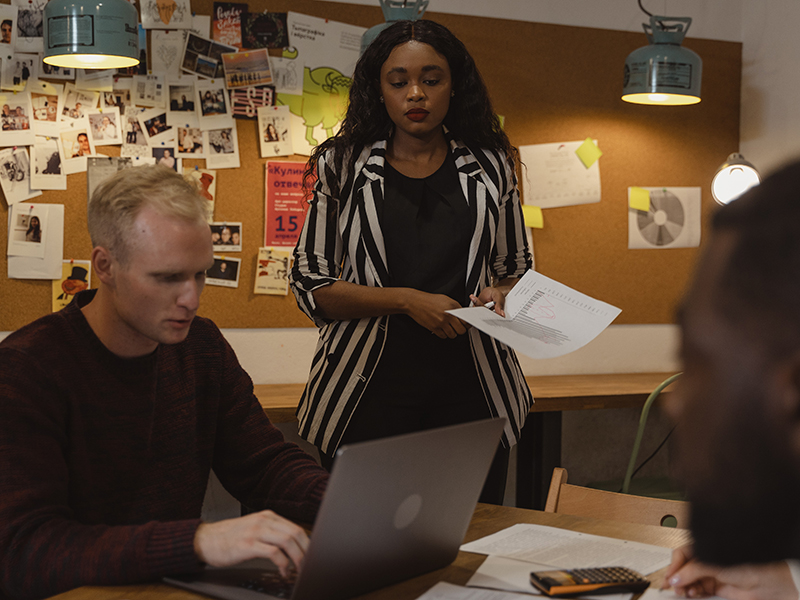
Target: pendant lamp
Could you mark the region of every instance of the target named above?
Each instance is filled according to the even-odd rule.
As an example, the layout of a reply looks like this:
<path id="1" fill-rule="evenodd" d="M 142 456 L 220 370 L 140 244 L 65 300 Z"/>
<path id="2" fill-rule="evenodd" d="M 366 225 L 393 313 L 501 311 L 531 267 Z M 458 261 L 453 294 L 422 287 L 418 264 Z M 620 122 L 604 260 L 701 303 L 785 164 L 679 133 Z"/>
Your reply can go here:
<path id="1" fill-rule="evenodd" d="M 702 60 L 695 52 L 680 46 L 693 19 L 686 17 L 675 17 L 651 16 L 649 25 L 645 23 L 643 27 L 650 44 L 634 51 L 626 58 L 624 74 L 624 86 L 622 100 L 632 103 L 654 105 L 686 105 L 695 104 L 701 101 Z"/>
<path id="2" fill-rule="evenodd" d="M 737 153 L 732 153 L 717 171 L 712 181 L 711 189 L 713 197 L 720 204 L 725 205 L 740 197 L 746 191 L 760 183 L 760 175 L 754 166 Z"/>
<path id="3" fill-rule="evenodd" d="M 51 0 L 45 5 L 43 34 L 45 50 L 43 60 L 47 64 L 69 68 L 101 69 L 130 67 L 139 64 L 138 33 L 138 15 L 134 6 L 126 0 Z"/>
<path id="4" fill-rule="evenodd" d="M 386 28 L 396 21 L 405 20 L 417 20 L 422 17 L 429 3 L 429 0 L 379 0 L 384 16 L 385 22 L 374 26 L 369 29 L 362 35 L 361 46 L 361 55 L 374 39 Z"/>

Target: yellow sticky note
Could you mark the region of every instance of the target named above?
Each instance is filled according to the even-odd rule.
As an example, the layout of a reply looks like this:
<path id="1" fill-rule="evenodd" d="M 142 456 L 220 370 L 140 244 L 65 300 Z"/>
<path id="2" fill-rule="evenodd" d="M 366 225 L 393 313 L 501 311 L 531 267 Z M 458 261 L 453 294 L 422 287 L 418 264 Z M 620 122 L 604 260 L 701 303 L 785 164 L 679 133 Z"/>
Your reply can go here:
<path id="1" fill-rule="evenodd" d="M 526 227 L 537 228 L 543 228 L 543 216 L 541 208 L 537 206 L 522 205 L 525 225 Z"/>
<path id="2" fill-rule="evenodd" d="M 497 115 L 498 119 L 500 123 L 501 128 L 504 129 L 505 123 L 505 116 L 503 115 Z"/>
<path id="3" fill-rule="evenodd" d="M 630 208 L 647 212 L 650 210 L 650 192 L 643 188 L 633 186 L 629 188 L 629 204 Z"/>
<path id="4" fill-rule="evenodd" d="M 576 154 L 587 169 L 591 167 L 603 154 L 591 138 L 587 138 L 576 151 Z"/>

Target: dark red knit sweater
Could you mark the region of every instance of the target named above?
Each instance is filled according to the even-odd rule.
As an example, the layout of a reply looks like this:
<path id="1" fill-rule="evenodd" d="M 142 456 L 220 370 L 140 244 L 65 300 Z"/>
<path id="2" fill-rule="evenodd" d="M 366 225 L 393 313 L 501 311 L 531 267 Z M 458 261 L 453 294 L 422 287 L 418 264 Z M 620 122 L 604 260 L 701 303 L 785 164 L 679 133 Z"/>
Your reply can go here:
<path id="1" fill-rule="evenodd" d="M 201 568 L 192 546 L 211 467 L 225 487 L 251 509 L 269 508 L 289 519 L 312 522 L 328 479 L 325 471 L 270 424 L 252 391 L 252 383 L 214 323 L 197 317 L 184 343 L 160 346 L 152 356 L 123 360 L 106 349 L 92 331 L 77 306 L 91 300 L 91 293 L 84 292 L 68 307 L 20 329 L 0 343 L 0 597 L 34 598 L 52 595 L 81 585 L 134 583 Z"/>

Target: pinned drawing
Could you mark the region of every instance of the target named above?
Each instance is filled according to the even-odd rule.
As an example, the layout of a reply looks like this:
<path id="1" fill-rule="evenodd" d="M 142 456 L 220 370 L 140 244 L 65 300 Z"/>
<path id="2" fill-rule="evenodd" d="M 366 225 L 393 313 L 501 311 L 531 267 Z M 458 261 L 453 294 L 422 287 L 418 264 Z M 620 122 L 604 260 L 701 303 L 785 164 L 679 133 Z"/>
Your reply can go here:
<path id="1" fill-rule="evenodd" d="M 701 189 L 694 187 L 673 187 L 669 188 L 640 188 L 649 191 L 650 206 L 648 211 L 629 209 L 629 249 L 658 249 L 698 247 L 700 242 L 701 228 Z"/>

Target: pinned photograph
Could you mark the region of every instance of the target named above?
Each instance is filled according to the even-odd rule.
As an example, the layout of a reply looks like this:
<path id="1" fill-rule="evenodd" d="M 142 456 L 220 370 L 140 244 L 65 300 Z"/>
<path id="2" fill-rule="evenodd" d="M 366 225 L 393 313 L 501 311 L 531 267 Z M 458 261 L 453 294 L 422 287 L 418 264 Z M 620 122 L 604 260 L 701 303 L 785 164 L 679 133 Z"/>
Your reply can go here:
<path id="1" fill-rule="evenodd" d="M 264 106 L 272 106 L 274 102 L 274 87 L 267 85 L 230 90 L 229 94 L 233 116 L 236 118 L 257 119 L 257 109 Z"/>
<path id="2" fill-rule="evenodd" d="M 189 158 L 204 158 L 205 155 L 203 143 L 203 132 L 198 126 L 177 126 L 177 156 Z"/>
<path id="3" fill-rule="evenodd" d="M 144 111 L 128 104 L 125 111 L 123 120 L 124 134 L 124 141 L 121 150 L 121 156 L 127 157 L 151 158 L 150 148 L 138 118 Z"/>
<path id="4" fill-rule="evenodd" d="M 47 190 L 65 190 L 67 186 L 67 178 L 63 166 L 63 155 L 59 137 L 46 137 L 36 136 L 35 143 L 31 148 L 31 186 L 36 189 Z"/>
<path id="5" fill-rule="evenodd" d="M 71 303 L 77 293 L 91 287 L 91 261 L 87 260 L 64 260 L 62 264 L 62 273 L 60 279 L 54 279 L 52 283 L 52 311 L 57 312 Z"/>
<path id="6" fill-rule="evenodd" d="M 63 85 L 40 81 L 35 81 L 30 84 L 30 92 L 32 108 L 33 130 L 36 135 L 57 136 L 59 132 L 59 116 L 63 108 L 64 97 L 63 92 Z"/>
<path id="7" fill-rule="evenodd" d="M 141 24 L 146 29 L 187 29 L 191 27 L 192 13 L 190 4 L 190 0 L 142 0 L 141 5 Z"/>
<path id="8" fill-rule="evenodd" d="M 17 30 L 17 35 L 15 47 L 18 52 L 26 52 L 39 53 L 44 51 L 43 36 L 43 12 L 48 0 L 12 0 L 11 5 L 18 7 Z"/>
<path id="9" fill-rule="evenodd" d="M 156 146 L 174 139 L 174 129 L 167 124 L 167 114 L 165 109 L 161 108 L 151 108 L 139 113 L 138 120 L 148 145 L 152 146 Z"/>
<path id="10" fill-rule="evenodd" d="M 241 259 L 222 256 L 214 256 L 214 264 L 206 273 L 206 284 L 230 287 L 238 287 Z"/>
<path id="11" fill-rule="evenodd" d="M 132 94 L 134 104 L 146 107 L 165 107 L 166 98 L 165 93 L 165 76 L 161 74 L 150 75 L 138 75 L 133 77 Z"/>
<path id="12" fill-rule="evenodd" d="M 210 225 L 212 242 L 214 251 L 225 252 L 241 252 L 242 248 L 242 222 L 212 222 Z"/>
<path id="13" fill-rule="evenodd" d="M 99 92 L 77 89 L 75 85 L 68 83 L 65 87 L 65 97 L 63 107 L 61 113 L 61 121 L 67 121 L 82 118 L 86 116 L 88 110 L 96 108 L 98 104 Z"/>
<path id="14" fill-rule="evenodd" d="M 199 194 L 207 200 L 207 219 L 209 223 L 213 222 L 214 207 L 216 188 L 216 171 L 211 170 L 196 168 L 184 168 L 183 173 L 185 177 L 193 179 L 197 184 Z"/>
<path id="15" fill-rule="evenodd" d="M 245 20 L 244 35 L 244 47 L 249 49 L 268 48 L 282 48 L 289 45 L 287 21 L 287 13 L 269 12 L 257 13 L 249 12 Z"/>
<path id="16" fill-rule="evenodd" d="M 200 127 L 205 130 L 233 125 L 234 121 L 228 95 L 222 80 L 204 81 L 198 80 L 195 84 L 195 100 L 199 108 L 198 119 Z"/>
<path id="17" fill-rule="evenodd" d="M 288 105 L 258 108 L 258 125 L 260 137 L 260 154 L 262 158 L 278 156 L 288 156 L 292 154 L 291 118 Z"/>
<path id="18" fill-rule="evenodd" d="M 22 146 L 31 145 L 36 141 L 31 121 L 32 110 L 30 93 L 26 92 L 22 93 L 0 92 L 0 146 Z"/>
<path id="19" fill-rule="evenodd" d="M 170 113 L 195 114 L 195 104 L 194 81 L 187 79 L 178 83 L 171 82 L 168 84 L 169 104 Z M 180 120 L 180 115 L 177 116 Z"/>
<path id="20" fill-rule="evenodd" d="M 201 37 L 193 33 L 188 33 L 181 63 L 182 71 L 211 79 L 221 79 L 224 73 L 221 55 L 225 53 L 236 52 L 236 47 L 223 44 Z"/>
<path id="21" fill-rule="evenodd" d="M 62 123 L 59 136 L 61 143 L 64 160 L 64 171 L 66 175 L 87 171 L 87 157 L 96 154 L 88 117 Z"/>
<path id="22" fill-rule="evenodd" d="M 237 131 L 236 126 L 233 127 L 204 131 L 204 143 L 206 150 L 206 163 L 208 167 L 213 169 L 232 168 L 238 168 L 240 165 Z"/>
<path id="23" fill-rule="evenodd" d="M 271 248 L 259 248 L 258 261 L 256 272 L 254 294 L 288 295 L 288 275 L 291 262 L 291 250 Z"/>
<path id="24" fill-rule="evenodd" d="M 263 49 L 221 54 L 225 71 L 225 82 L 228 89 L 232 89 L 251 86 L 269 84 L 273 82 L 270 66 L 268 51 Z"/>
<path id="25" fill-rule="evenodd" d="M 119 171 L 133 166 L 133 158 L 127 157 L 97 156 L 99 157 L 89 157 L 87 160 L 87 199 L 91 197 L 97 187 L 103 182 L 111 177 Z"/>
<path id="26" fill-rule="evenodd" d="M 42 62 L 39 63 L 40 72 L 39 74 L 40 78 L 59 80 L 74 80 L 76 75 L 75 69 L 55 66 Z"/>
<path id="27" fill-rule="evenodd" d="M 12 54 L 2 54 L 2 66 L 0 66 L 0 86 L 2 89 L 20 92 L 25 90 L 28 82 L 37 79 L 38 75 L 38 65 L 40 60 L 38 55 L 28 54 Z M 0 52 L 4 49 L 0 47 Z"/>
<path id="28" fill-rule="evenodd" d="M 17 25 L 18 11 L 17 7 L 4 4 L 0 6 L 0 55 L 6 54 L 5 50 L 14 50 L 18 31 Z"/>
<path id="29" fill-rule="evenodd" d="M 152 155 L 155 160 L 155 163 L 165 166 L 179 173 L 182 172 L 182 162 L 180 158 L 176 158 L 176 151 L 173 142 L 169 142 L 151 148 Z"/>
<path id="30" fill-rule="evenodd" d="M 42 195 L 42 191 L 31 188 L 30 162 L 27 148 L 23 147 L 3 149 L 0 153 L 0 182 L 6 201 L 9 206 L 15 203 L 20 202 Z"/>
<path id="31" fill-rule="evenodd" d="M 105 145 L 119 145 L 123 144 L 121 123 L 119 109 L 115 107 L 111 108 L 93 110 L 88 112 L 88 118 L 91 129 L 93 141 L 96 146 Z"/>
<path id="32" fill-rule="evenodd" d="M 21 204 L 12 205 L 9 220 L 8 243 L 8 256 L 24 256 L 44 258 L 45 253 L 46 237 L 45 233 L 49 224 L 46 219 L 47 207 L 37 204 Z"/>
<path id="33" fill-rule="evenodd" d="M 101 107 L 104 109 L 117 108 L 120 115 L 124 115 L 126 106 L 133 106 L 131 90 L 132 78 L 123 78 L 117 77 L 114 83 L 111 91 L 106 91 L 101 94 Z"/>

